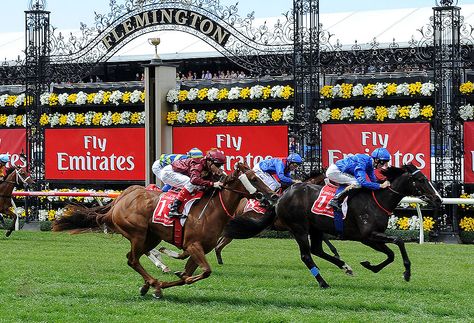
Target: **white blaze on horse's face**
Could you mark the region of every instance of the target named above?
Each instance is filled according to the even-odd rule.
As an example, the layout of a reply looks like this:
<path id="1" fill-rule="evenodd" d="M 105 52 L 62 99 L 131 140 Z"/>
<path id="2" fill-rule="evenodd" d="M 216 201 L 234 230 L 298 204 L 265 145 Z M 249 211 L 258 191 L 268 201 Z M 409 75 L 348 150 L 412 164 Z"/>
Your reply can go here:
<path id="1" fill-rule="evenodd" d="M 238 177 L 239 179 L 250 194 L 254 194 L 257 190 L 250 182 L 246 175 L 247 174 L 243 174 Z"/>

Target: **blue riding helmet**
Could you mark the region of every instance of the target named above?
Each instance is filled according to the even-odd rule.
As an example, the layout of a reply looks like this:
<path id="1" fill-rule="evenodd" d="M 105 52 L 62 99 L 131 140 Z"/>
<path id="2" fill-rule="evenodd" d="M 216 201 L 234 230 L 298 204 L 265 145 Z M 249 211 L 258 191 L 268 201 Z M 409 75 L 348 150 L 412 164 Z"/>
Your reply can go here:
<path id="1" fill-rule="evenodd" d="M 203 153 L 200 149 L 196 148 L 191 148 L 187 153 L 188 157 L 193 158 L 200 158 L 204 157 Z"/>
<path id="2" fill-rule="evenodd" d="M 7 154 L 0 154 L 0 162 L 4 164 L 8 163 L 10 160 L 10 156 Z"/>
<path id="3" fill-rule="evenodd" d="M 291 153 L 287 158 L 287 162 L 290 163 L 292 163 L 301 164 L 303 161 L 300 155 L 296 153 Z"/>
<path id="4" fill-rule="evenodd" d="M 372 152 L 371 157 L 375 159 L 377 159 L 381 161 L 389 161 L 391 160 L 391 156 L 388 150 L 387 149 L 382 147 L 383 148 L 377 148 Z"/>

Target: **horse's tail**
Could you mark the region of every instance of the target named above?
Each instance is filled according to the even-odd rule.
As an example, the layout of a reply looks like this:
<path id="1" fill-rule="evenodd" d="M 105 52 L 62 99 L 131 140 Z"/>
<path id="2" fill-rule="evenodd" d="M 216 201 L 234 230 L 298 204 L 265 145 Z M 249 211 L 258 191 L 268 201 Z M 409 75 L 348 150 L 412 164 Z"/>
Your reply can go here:
<path id="1" fill-rule="evenodd" d="M 79 233 L 101 231 L 103 230 L 102 225 L 105 224 L 110 228 L 114 227 L 112 223 L 109 219 L 114 202 L 107 205 L 89 208 L 78 205 L 67 205 L 64 211 L 63 216 L 53 222 L 53 231 L 69 231 L 72 233 Z"/>
<path id="2" fill-rule="evenodd" d="M 266 213 L 256 218 L 243 216 L 236 216 L 233 220 L 229 221 L 224 230 L 223 236 L 234 239 L 244 239 L 251 238 L 255 236 L 271 225 L 274 221 L 276 216 L 275 207 L 269 209 Z"/>

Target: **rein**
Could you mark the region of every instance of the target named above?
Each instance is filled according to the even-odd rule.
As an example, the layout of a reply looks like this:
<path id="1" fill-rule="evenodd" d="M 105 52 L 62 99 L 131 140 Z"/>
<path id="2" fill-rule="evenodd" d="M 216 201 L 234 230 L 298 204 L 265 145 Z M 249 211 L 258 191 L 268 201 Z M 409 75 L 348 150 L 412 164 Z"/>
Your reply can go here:
<path id="1" fill-rule="evenodd" d="M 375 191 L 373 189 L 372 194 L 373 198 L 375 201 L 378 207 L 390 216 L 393 212 L 391 212 L 387 210 L 380 204 L 375 195 Z"/>
<path id="2" fill-rule="evenodd" d="M 218 196 L 219 194 L 219 200 L 227 216 L 231 217 L 229 218 L 234 218 L 234 216 L 230 214 L 230 213 L 226 207 L 222 198 L 222 191 L 219 191 Z"/>

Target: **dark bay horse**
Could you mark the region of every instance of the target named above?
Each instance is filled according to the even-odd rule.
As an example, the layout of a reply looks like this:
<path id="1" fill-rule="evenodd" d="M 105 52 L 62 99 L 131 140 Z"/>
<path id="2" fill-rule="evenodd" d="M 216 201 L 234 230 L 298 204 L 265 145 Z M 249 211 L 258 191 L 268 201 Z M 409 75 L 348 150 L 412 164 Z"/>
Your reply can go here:
<path id="1" fill-rule="evenodd" d="M 222 255 L 222 251 L 233 239 L 233 238 L 226 236 L 226 230 L 224 230 L 223 235 L 219 239 L 217 245 L 215 249 L 216 257 L 219 264 L 223 264 Z M 241 201 L 236 211 L 236 217 L 242 217 L 257 218 L 261 216 L 262 214 L 252 210 L 244 212 L 245 207 L 248 200 L 244 198 Z M 303 182 L 318 185 L 324 185 L 325 176 L 325 172 L 312 171 L 304 180 Z M 272 225 L 271 224 L 271 229 L 277 231 L 288 231 L 288 227 L 283 223 L 281 222 L 280 218 L 276 218 Z M 323 240 L 328 247 L 336 258 L 340 258 L 336 248 L 334 246 L 324 234 Z M 249 236 L 244 238 L 250 238 Z"/>
<path id="2" fill-rule="evenodd" d="M 21 185 L 26 188 L 34 182 L 30 175 L 22 168 L 13 166 L 7 169 L 5 179 L 4 181 L 0 181 L 0 221 L 3 227 L 7 227 L 1 214 L 3 214 L 13 219 L 10 226 L 6 232 L 6 236 L 9 237 L 15 228 L 15 223 L 17 219 L 16 213 L 11 211 L 12 201 L 12 193 L 14 188 Z"/>
<path id="3" fill-rule="evenodd" d="M 205 256 L 209 252 L 213 250 L 223 229 L 234 213 L 242 197 L 253 197 L 257 195 L 264 195 L 267 199 L 275 201 L 275 194 L 246 165 L 239 163 L 233 173 L 224 179 L 224 186 L 222 190 L 212 190 L 213 194 L 207 194 L 192 207 L 183 229 L 183 237 L 182 252 L 178 258 L 183 259 L 188 258 L 184 272 L 177 273 L 180 279 L 172 282 L 160 281 L 150 275 L 142 266 L 139 260 L 142 255 L 147 253 L 162 241 L 174 244 L 173 227 L 152 222 L 153 212 L 159 201 L 160 193 L 155 191 L 150 191 L 141 186 L 132 186 L 128 188 L 109 206 L 106 213 L 94 211 L 83 207 L 70 206 L 65 216 L 55 221 L 53 225 L 53 231 L 73 230 L 77 233 L 98 229 L 104 224 L 113 231 L 121 234 L 131 242 L 131 249 L 127 256 L 128 264 L 144 278 L 144 284 L 140 290 L 141 295 L 145 295 L 151 286 L 155 288 L 154 297 L 161 298 L 163 289 L 175 286 L 194 283 L 211 275 L 211 268 Z M 201 274 L 193 275 L 198 266 L 203 270 Z"/>
<path id="4" fill-rule="evenodd" d="M 388 218 L 404 196 L 416 196 L 438 208 L 443 200 L 428 179 L 414 165 L 408 164 L 400 168 L 390 167 L 381 173 L 391 182 L 391 187 L 375 191 L 362 189 L 353 196 L 348 202 L 347 216 L 344 221 L 344 227 L 343 236 L 345 240 L 359 241 L 377 251 L 384 253 L 388 257 L 379 264 L 373 265 L 367 261 L 360 262 L 362 266 L 374 272 L 378 272 L 394 260 L 394 253 L 385 243 L 393 243 L 397 245 L 401 253 L 405 269 L 404 279 L 409 282 L 411 275 L 411 264 L 403 240 L 397 237 L 389 236 L 384 233 L 388 225 Z M 289 230 L 293 235 L 300 249 L 301 259 L 317 280 L 321 288 L 329 287 L 312 258 L 311 253 L 324 259 L 343 269 L 346 265 L 344 261 L 331 256 L 322 250 L 322 239 L 323 233 L 336 234 L 333 218 L 317 215 L 311 212 L 312 205 L 317 198 L 322 187 L 311 184 L 302 183 L 293 185 L 285 191 L 277 203 L 275 216 L 288 226 Z M 228 236 L 237 237 L 241 234 L 246 234 L 250 230 L 254 231 L 263 230 L 268 224 L 271 219 L 260 219 L 251 221 L 243 218 L 238 221 L 232 221 L 232 226 L 226 228 Z M 266 214 L 268 218 L 273 214 Z"/>

